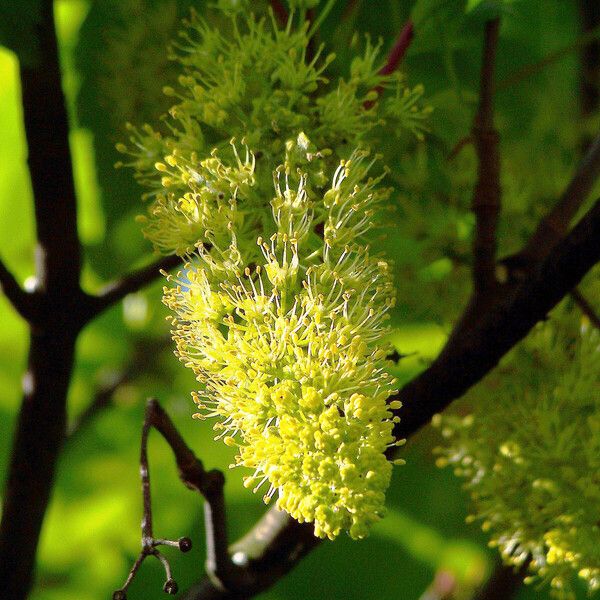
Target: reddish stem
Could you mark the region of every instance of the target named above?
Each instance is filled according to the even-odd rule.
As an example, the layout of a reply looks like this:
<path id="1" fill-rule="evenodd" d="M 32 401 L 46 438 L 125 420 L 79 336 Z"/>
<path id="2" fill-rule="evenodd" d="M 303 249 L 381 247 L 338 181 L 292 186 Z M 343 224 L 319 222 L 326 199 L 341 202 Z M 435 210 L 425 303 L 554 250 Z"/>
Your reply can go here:
<path id="1" fill-rule="evenodd" d="M 380 75 L 388 75 L 394 72 L 399 66 L 414 37 L 414 26 L 412 21 L 408 20 L 401 31 L 388 55 L 388 58 L 386 63 L 379 72 Z"/>
<path id="2" fill-rule="evenodd" d="M 285 26 L 288 20 L 288 13 L 283 3 L 279 0 L 271 0 L 270 3 L 271 7 L 276 18 L 280 25 Z"/>
<path id="3" fill-rule="evenodd" d="M 388 55 L 385 65 L 380 69 L 379 74 L 383 76 L 392 74 L 399 66 L 414 36 L 414 27 L 412 21 L 410 20 L 405 24 Z M 364 103 L 364 107 L 367 111 L 374 105 L 374 101 L 370 100 Z M 379 85 L 373 89 L 380 96 L 383 91 L 383 86 Z"/>

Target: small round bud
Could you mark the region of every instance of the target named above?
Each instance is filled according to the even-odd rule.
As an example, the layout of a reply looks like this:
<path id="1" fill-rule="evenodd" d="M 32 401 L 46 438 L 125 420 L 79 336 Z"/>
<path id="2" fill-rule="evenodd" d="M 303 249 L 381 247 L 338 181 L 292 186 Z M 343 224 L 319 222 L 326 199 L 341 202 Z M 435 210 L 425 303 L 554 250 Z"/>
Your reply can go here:
<path id="1" fill-rule="evenodd" d="M 192 548 L 192 542 L 190 538 L 186 537 L 181 537 L 178 541 L 179 548 L 181 552 L 187 552 L 191 550 Z"/>
<path id="2" fill-rule="evenodd" d="M 174 579 L 168 579 L 165 583 L 163 587 L 164 592 L 170 595 L 173 595 L 177 594 L 178 590 L 178 586 Z"/>
<path id="3" fill-rule="evenodd" d="M 112 598 L 114 600 L 127 600 L 127 596 L 125 591 L 123 590 L 118 590 L 113 593 Z"/>

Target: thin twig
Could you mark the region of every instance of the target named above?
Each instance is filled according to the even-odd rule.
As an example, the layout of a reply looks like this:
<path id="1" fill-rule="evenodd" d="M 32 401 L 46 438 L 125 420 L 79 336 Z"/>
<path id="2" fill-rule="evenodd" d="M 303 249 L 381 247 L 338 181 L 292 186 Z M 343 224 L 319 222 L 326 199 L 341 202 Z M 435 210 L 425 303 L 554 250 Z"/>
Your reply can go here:
<path id="1" fill-rule="evenodd" d="M 496 282 L 495 274 L 496 254 L 496 232 L 500 209 L 500 160 L 498 148 L 498 135 L 494 127 L 493 108 L 495 58 L 499 32 L 499 18 L 486 22 L 483 56 L 480 78 L 480 86 L 479 107 L 475 117 L 472 132 L 478 159 L 478 175 L 472 201 L 472 210 L 476 217 L 476 229 L 473 244 L 473 279 L 476 294 L 485 294 L 494 289 Z"/>
<path id="2" fill-rule="evenodd" d="M 600 36 L 600 25 L 583 34 L 573 42 L 549 54 L 540 60 L 534 63 L 526 65 L 499 82 L 497 86 L 497 91 L 503 91 L 511 87 L 529 79 L 537 73 L 578 49 L 589 45 L 598 40 Z"/>
<path id="3" fill-rule="evenodd" d="M 530 239 L 525 246 L 516 256 L 522 264 L 529 268 L 533 264 L 543 259 L 566 233 L 572 220 L 592 189 L 600 174 L 600 133 L 594 140 L 570 182 L 555 206 L 540 222 Z"/>
<path id="4" fill-rule="evenodd" d="M 125 600 L 127 590 L 143 561 L 150 556 L 158 558 L 163 565 L 166 575 L 164 591 L 171 594 L 177 593 L 178 587 L 172 576 L 168 560 L 156 550 L 158 545 L 175 546 L 185 553 L 191 549 L 191 540 L 185 537 L 175 541 L 154 537 L 148 455 L 148 436 L 151 428 L 155 428 L 167 442 L 174 454 L 181 479 L 186 486 L 199 492 L 205 498 L 205 519 L 207 554 L 207 571 L 213 581 L 224 587 L 232 589 L 242 586 L 247 586 L 251 583 L 244 569 L 234 564 L 229 554 L 228 549 L 223 487 L 225 479 L 220 471 L 206 471 L 191 449 L 187 445 L 166 413 L 155 399 L 148 399 L 142 433 L 140 457 L 140 470 L 143 500 L 142 537 L 142 550 L 133 565 L 123 586 L 113 594 L 113 600 Z"/>
<path id="5" fill-rule="evenodd" d="M 412 21 L 408 20 L 396 39 L 388 55 L 385 65 L 380 69 L 379 74 L 382 75 L 389 75 L 397 70 L 409 47 L 414 36 L 414 26 Z"/>
<path id="6" fill-rule="evenodd" d="M 121 300 L 127 295 L 138 291 L 159 277 L 161 270 L 168 271 L 182 264 L 182 259 L 174 255 L 162 257 L 149 265 L 131 273 L 109 284 L 96 296 L 86 295 L 84 313 L 86 322 L 91 320 L 104 310 Z"/>
<path id="7" fill-rule="evenodd" d="M 10 302 L 13 307 L 19 314 L 19 315 L 29 322 L 32 318 L 33 300 L 32 295 L 22 289 L 17 280 L 9 270 L 0 258 L 0 290 Z"/>
<path id="8" fill-rule="evenodd" d="M 153 425 L 153 418 L 155 414 L 155 409 L 151 400 L 148 404 L 142 431 L 140 458 L 140 472 L 143 501 L 143 514 L 141 526 L 142 532 L 142 549 L 130 570 L 123 586 L 113 594 L 113 600 L 126 600 L 126 593 L 129 586 L 132 582 L 145 559 L 152 556 L 160 561 L 165 571 L 166 580 L 162 590 L 169 594 L 177 594 L 178 586 L 172 576 L 172 571 L 168 560 L 156 548 L 161 545 L 176 546 L 183 552 L 189 551 L 192 546 L 191 540 L 185 536 L 176 541 L 154 538 L 153 531 L 151 494 L 147 446 L 148 442 L 148 436 L 150 429 Z M 201 464 L 199 468 L 203 471 Z"/>
<path id="9" fill-rule="evenodd" d="M 408 20 L 403 27 L 389 52 L 385 63 L 379 71 L 379 75 L 386 76 L 391 74 L 398 69 L 411 43 L 414 36 L 414 27 L 412 21 Z M 375 104 L 375 100 L 369 100 L 364 103 L 364 108 L 368 110 Z M 383 93 L 384 89 L 383 85 L 378 85 L 373 89 L 379 96 Z"/>
<path id="10" fill-rule="evenodd" d="M 600 329 L 600 318 L 593 307 L 579 290 L 578 288 L 574 288 L 571 292 L 571 296 L 582 312 L 589 320 L 590 322 L 595 328 Z"/>

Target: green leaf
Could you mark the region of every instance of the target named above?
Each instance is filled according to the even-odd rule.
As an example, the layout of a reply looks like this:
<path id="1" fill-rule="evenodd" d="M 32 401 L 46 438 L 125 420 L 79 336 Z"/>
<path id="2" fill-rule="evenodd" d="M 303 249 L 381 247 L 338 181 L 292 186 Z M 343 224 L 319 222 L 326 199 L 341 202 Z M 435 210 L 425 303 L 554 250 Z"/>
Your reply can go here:
<path id="1" fill-rule="evenodd" d="M 473 10 L 479 6 L 485 0 L 467 0 L 466 12 L 469 12 Z"/>

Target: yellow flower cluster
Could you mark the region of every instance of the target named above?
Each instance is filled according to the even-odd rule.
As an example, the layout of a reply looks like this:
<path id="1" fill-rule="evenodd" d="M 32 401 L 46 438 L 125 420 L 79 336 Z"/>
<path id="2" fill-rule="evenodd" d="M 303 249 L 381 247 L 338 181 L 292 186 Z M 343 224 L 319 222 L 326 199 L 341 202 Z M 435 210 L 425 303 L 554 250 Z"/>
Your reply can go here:
<path id="1" fill-rule="evenodd" d="M 205 387 L 195 395 L 199 418 L 219 417 L 217 438 L 238 449 L 235 464 L 252 469 L 244 484 L 256 491 L 266 483 L 265 503 L 276 493 L 278 506 L 300 521 L 314 522 L 316 536 L 333 538 L 346 529 L 352 538 L 363 538 L 383 513 L 385 493 L 390 481 L 391 465 L 384 453 L 394 443 L 392 409 L 400 406 L 385 404 L 396 383 L 386 371 L 385 322 L 394 298 L 388 263 L 369 254 L 369 250 L 359 240 L 369 226 L 371 212 L 389 191 L 377 187 L 380 178 L 368 178 L 364 154 L 357 153 L 339 166 L 323 198 L 311 198 L 309 177 L 300 171 L 294 178 L 289 161 L 277 169 L 271 219 L 276 229 L 267 242 L 258 238 L 259 257 L 249 266 L 238 243 L 236 206 L 232 203 L 228 247 L 215 245 L 209 253 L 202 244 L 173 287 L 165 288 L 165 303 L 177 314 L 172 326 L 179 356 Z M 313 232 L 313 220 L 317 204 L 325 214 L 323 238 Z"/>
<path id="2" fill-rule="evenodd" d="M 475 510 L 470 520 L 481 520 L 484 531 L 491 532 L 491 546 L 497 546 L 506 562 L 517 566 L 528 565 L 532 573 L 526 582 L 547 581 L 558 598 L 574 599 L 572 580 L 575 573 L 585 581 L 590 592 L 600 588 L 600 335 L 586 327 L 578 333 L 556 332 L 551 322 L 538 329 L 505 368 L 512 371 L 494 391 L 486 390 L 486 396 L 478 398 L 473 414 L 466 417 L 438 416 L 435 421 L 447 442 L 445 446 L 437 449 L 439 466 L 452 465 L 457 475 L 465 479 L 465 487 L 470 492 Z"/>

